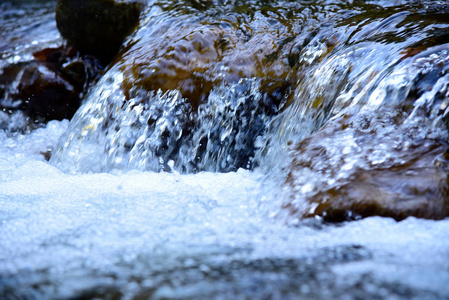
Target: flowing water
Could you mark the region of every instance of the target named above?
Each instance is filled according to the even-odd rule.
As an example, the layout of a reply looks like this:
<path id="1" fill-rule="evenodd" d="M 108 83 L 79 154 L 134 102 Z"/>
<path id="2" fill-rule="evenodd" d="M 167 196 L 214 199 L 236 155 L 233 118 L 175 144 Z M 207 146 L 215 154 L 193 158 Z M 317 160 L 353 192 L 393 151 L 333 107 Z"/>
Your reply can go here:
<path id="1" fill-rule="evenodd" d="M 444 209 L 448 209 L 449 45 L 449 4 L 445 1 L 153 1 L 144 9 L 139 25 L 98 83 L 93 87 L 72 120 L 54 121 L 31 131 L 24 130 L 24 116 L 17 111 L 0 113 L 0 180 L 0 299 L 324 299 L 444 299 L 449 297 L 449 221 Z M 32 52 L 62 43 L 54 19 L 54 1 L 8 1 L 0 4 L 0 69 L 32 60 Z M 405 196 L 418 203 L 423 197 L 442 204 L 438 221 L 410 217 L 398 222 L 388 217 L 371 217 L 343 223 L 325 223 L 326 215 L 304 218 L 320 211 L 322 203 L 340 197 L 335 191 L 343 190 L 363 200 L 378 182 L 383 198 Z"/>

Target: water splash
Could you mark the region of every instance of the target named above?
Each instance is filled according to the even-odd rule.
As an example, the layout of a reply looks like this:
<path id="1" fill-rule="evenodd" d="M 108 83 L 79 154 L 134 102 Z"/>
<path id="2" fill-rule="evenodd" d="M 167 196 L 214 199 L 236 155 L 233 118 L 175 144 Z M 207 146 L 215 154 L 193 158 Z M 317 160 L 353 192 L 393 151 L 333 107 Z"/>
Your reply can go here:
<path id="1" fill-rule="evenodd" d="M 229 171 L 252 166 L 255 147 L 254 139 L 263 134 L 268 117 L 264 111 L 260 111 L 260 106 L 263 96 L 258 90 L 258 80 L 242 80 L 236 84 L 219 86 L 211 91 L 206 103 L 200 105 L 197 112 L 193 111 L 190 103 L 183 98 L 179 91 L 173 90 L 165 92 L 157 91 L 131 90 L 131 99 L 127 100 L 119 87 L 121 83 L 120 73 L 111 71 L 112 75 L 101 80 L 98 87 L 77 114 L 64 138 L 65 142 L 52 156 L 51 163 L 68 172 L 105 172 L 135 169 L 139 170 L 192 172 L 205 171 Z"/>
<path id="2" fill-rule="evenodd" d="M 119 172 L 132 169 L 191 173 L 201 171 L 229 171 L 257 166 L 267 175 L 267 208 L 277 214 L 292 214 L 296 217 L 312 215 L 333 196 L 325 195 L 349 186 L 359 175 L 371 179 L 373 171 L 384 170 L 380 178 L 394 168 L 403 169 L 421 153 L 424 157 L 414 168 L 437 158 L 434 176 L 444 184 L 428 183 L 439 204 L 445 196 L 445 151 L 448 138 L 447 62 L 448 48 L 445 38 L 449 29 L 447 22 L 442 21 L 447 14 L 447 7 L 438 3 L 416 3 L 405 6 L 358 6 L 339 3 L 326 7 L 324 17 L 318 4 L 306 5 L 302 3 L 293 9 L 300 21 L 296 27 L 282 19 L 283 13 L 279 11 L 263 11 L 264 15 L 250 13 L 238 5 L 232 15 L 250 14 L 256 22 L 229 18 L 221 23 L 186 21 L 185 15 L 167 14 L 163 7 L 149 9 L 143 27 L 130 40 L 121 59 L 110 69 L 73 120 L 71 127 L 51 159 L 53 164 L 67 172 Z M 252 44 L 251 33 L 261 42 L 276 41 L 275 53 L 260 49 L 265 57 L 246 55 Z M 180 38 L 160 25 L 185 23 L 187 35 Z M 418 192 L 403 192 L 419 198 L 424 188 L 411 179 L 408 189 L 415 187 Z M 195 17 L 203 13 L 209 18 L 222 12 L 215 7 L 194 13 Z M 269 94 L 266 81 L 282 82 L 288 83 Z M 271 21 L 276 25 L 266 36 L 261 30 Z M 146 36 L 154 36 L 164 41 L 160 47 Z M 262 77 L 259 69 L 260 63 L 266 72 L 266 78 Z M 233 65 L 237 56 L 244 65 Z M 337 8 L 347 8 L 342 14 L 336 14 Z M 241 32 L 245 24 L 249 26 L 242 37 Z M 403 180 L 392 176 L 393 183 Z"/>
<path id="3" fill-rule="evenodd" d="M 176 298 L 280 298 L 285 299 L 312 298 L 448 298 L 449 265 L 448 220 L 437 221 L 409 218 L 401 222 L 377 217 L 335 225 L 323 223 L 319 218 L 300 219 L 318 212 L 329 199 L 338 199 L 341 189 L 359 197 L 380 192 L 382 197 L 394 191 L 409 195 L 413 201 L 437 196 L 449 173 L 447 165 L 448 99 L 447 11 L 435 1 L 287 1 L 274 8 L 275 1 L 164 1 L 173 20 L 185 9 L 196 17 L 214 18 L 224 6 L 220 26 L 241 26 L 235 19 L 242 18 L 253 24 L 237 29 L 239 38 L 250 41 L 248 49 L 238 42 L 240 55 L 229 55 L 228 59 L 263 57 L 267 52 L 251 53 L 272 43 L 280 47 L 265 62 L 274 62 L 288 73 L 284 79 L 292 85 L 291 94 L 280 88 L 269 96 L 264 81 L 270 76 L 251 76 L 215 82 L 205 98 L 196 106 L 178 88 L 146 90 L 137 86 L 123 91 L 123 65 L 112 66 L 71 122 L 53 122 L 26 135 L 9 136 L 0 131 L 0 286 L 0 298 Z M 40 151 L 50 151 L 64 130 L 64 134 L 51 162 L 65 171 L 88 174 L 66 174 L 45 163 Z M 176 172 L 221 171 L 261 164 L 255 171 L 180 175 Z M 221 61 L 205 75 L 227 78 L 226 64 Z M 145 29 L 163 35 L 165 20 L 147 16 L 154 26 Z M 150 41 L 137 34 L 141 43 L 156 47 L 160 40 Z M 174 30 L 176 36 L 186 18 L 184 14 Z M 257 177 L 259 169 L 268 174 L 263 182 Z M 264 38 L 266 33 L 281 35 L 280 39 Z M 186 35 L 176 40 L 183 44 L 192 36 Z M 267 210 L 282 220 L 267 218 Z M 240 12 L 233 11 L 232 4 L 238 2 Z M 449 198 L 448 193 L 428 205 Z M 141 172 L 130 169 L 174 172 Z M 200 30 L 189 30 L 202 38 Z M 283 95 L 272 101 L 277 92 Z"/>
<path id="4" fill-rule="evenodd" d="M 397 199 L 428 203 L 437 206 L 441 204 L 439 216 L 444 218 L 447 206 L 447 157 L 445 153 L 449 139 L 448 128 L 448 96 L 449 88 L 448 65 L 449 43 L 431 48 L 413 57 L 395 57 L 385 70 L 377 71 L 369 61 L 366 65 L 363 55 L 359 61 L 353 60 L 349 66 L 343 55 L 331 56 L 330 60 L 340 62 L 323 68 L 318 68 L 305 86 L 300 84 L 295 96 L 304 99 L 307 92 L 313 91 L 314 99 L 322 99 L 319 91 L 331 87 L 331 95 L 325 96 L 319 109 L 313 108 L 313 101 L 299 101 L 289 110 L 274 119 L 272 133 L 280 138 L 269 140 L 269 146 L 264 149 L 264 162 L 272 168 L 277 168 L 276 175 L 270 173 L 267 188 L 267 207 L 275 214 L 295 222 L 297 216 L 312 216 L 330 201 L 339 197 L 355 199 L 356 203 L 368 202 L 371 198 Z M 333 89 L 328 78 L 337 78 L 340 89 Z M 361 75 L 352 64 L 363 65 L 367 67 Z M 333 76 L 340 68 L 347 68 L 344 76 Z M 438 178 L 434 181 L 420 179 L 421 177 Z M 384 58 L 384 51 L 378 51 L 377 55 Z M 408 172 L 406 177 L 401 177 L 402 172 Z M 379 185 L 372 190 L 369 185 Z M 389 186 L 398 193 L 387 190 Z M 425 217 L 426 213 L 415 213 Z M 323 111 L 322 107 L 327 105 L 327 109 Z M 273 197 L 279 200 L 273 202 Z"/>

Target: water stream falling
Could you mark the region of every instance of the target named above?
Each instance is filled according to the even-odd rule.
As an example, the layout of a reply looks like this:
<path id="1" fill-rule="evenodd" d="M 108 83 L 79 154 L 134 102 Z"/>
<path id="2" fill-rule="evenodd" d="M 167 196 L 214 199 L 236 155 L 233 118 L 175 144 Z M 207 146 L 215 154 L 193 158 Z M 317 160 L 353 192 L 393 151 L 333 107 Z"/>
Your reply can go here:
<path id="1" fill-rule="evenodd" d="M 324 299 L 444 299 L 449 297 L 449 162 L 449 3 L 442 1 L 172 1 L 147 1 L 139 24 L 98 82 L 92 86 L 72 120 L 54 121 L 23 133 L 25 118 L 20 110 L 0 111 L 0 299 Z M 54 20 L 55 1 L 0 2 L 0 79 L 7 66 L 25 64 L 33 60 L 32 53 L 46 47 L 56 47 L 62 42 Z M 8 93 L 18 86 L 16 81 L 0 87 L 0 105 L 7 105 Z M 366 217 L 373 211 L 388 217 Z M 334 224 L 325 221 L 354 220 Z"/>

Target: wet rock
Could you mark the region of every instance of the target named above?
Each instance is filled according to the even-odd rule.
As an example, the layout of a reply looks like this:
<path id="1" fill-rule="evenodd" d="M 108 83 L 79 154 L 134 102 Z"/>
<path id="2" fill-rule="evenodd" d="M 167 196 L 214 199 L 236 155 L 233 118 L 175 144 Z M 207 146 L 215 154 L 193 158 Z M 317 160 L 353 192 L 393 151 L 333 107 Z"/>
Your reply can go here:
<path id="1" fill-rule="evenodd" d="M 84 54 L 90 54 L 95 56 L 105 65 L 109 64 L 118 51 L 124 39 L 134 28 L 137 25 L 142 4 L 134 1 L 96 0 L 92 1 L 76 0 L 59 0 L 56 12 L 56 19 L 58 28 L 62 36 L 71 44 Z"/>
<path id="2" fill-rule="evenodd" d="M 42 50 L 34 52 L 33 55 L 36 61 L 41 62 L 51 63 L 55 65 L 59 66 L 70 60 L 68 59 L 76 55 L 76 51 L 73 47 L 61 46 L 60 47 L 54 48 L 46 48 Z"/>
<path id="3" fill-rule="evenodd" d="M 337 222 L 358 219 L 371 216 L 383 216 L 401 220 L 411 216 L 430 219 L 443 219 L 449 215 L 449 154 L 447 145 L 441 140 L 435 140 L 428 138 L 404 138 L 404 132 L 391 130 L 378 135 L 374 133 L 368 134 L 354 128 L 350 121 L 341 120 L 327 126 L 321 131 L 297 144 L 292 154 L 294 158 L 284 186 L 292 193 L 283 205 L 292 215 L 303 218 L 318 216 L 322 217 L 327 221 Z M 321 176 L 317 183 L 312 180 L 316 176 Z M 301 175 L 303 181 L 297 181 Z M 408 136 L 413 134 L 406 130 Z"/>
<path id="4" fill-rule="evenodd" d="M 242 79 L 258 78 L 263 80 L 261 91 L 269 94 L 277 93 L 269 105 L 282 106 L 280 102 L 290 95 L 289 86 L 293 86 L 296 81 L 296 75 L 288 61 L 289 49 L 295 44 L 296 37 L 301 34 L 300 19 L 294 14 L 299 14 L 303 9 L 302 4 L 291 4 L 290 11 L 280 8 L 251 2 L 252 7 L 239 2 L 231 2 L 225 5 L 219 1 L 165 1 L 159 5 L 164 12 L 156 16 L 140 26 L 124 49 L 117 57 L 116 61 L 125 78 L 122 87 L 128 99 L 131 89 L 142 89 L 148 91 L 158 91 L 179 90 L 184 98 L 188 99 L 194 109 L 207 101 L 209 94 L 214 87 L 226 84 L 236 83 Z"/>
<path id="5" fill-rule="evenodd" d="M 252 166 L 257 138 L 263 135 L 272 117 L 296 102 L 307 102 L 316 115 L 311 114 L 311 127 L 323 125 L 332 113 L 332 106 L 343 90 L 350 87 L 348 75 L 354 69 L 353 77 L 359 77 L 362 70 L 377 69 L 368 77 L 373 78 L 384 68 L 373 60 L 372 66 L 350 62 L 354 59 L 363 59 L 380 51 L 392 57 L 395 51 L 368 43 L 360 44 L 375 39 L 380 32 L 368 29 L 369 40 L 362 34 L 357 37 L 354 49 L 334 60 L 330 57 L 350 44 L 352 33 L 362 29 L 358 19 L 348 21 L 348 27 L 340 25 L 344 18 L 359 15 L 352 5 L 337 4 L 325 24 L 320 17 L 309 18 L 317 9 L 315 5 L 290 1 L 286 7 L 273 6 L 274 1 L 252 2 L 248 5 L 239 1 L 209 1 L 164 1 L 156 2 L 117 56 L 104 78 L 103 85 L 94 91 L 84 110 L 75 120 L 73 126 L 80 138 L 73 136 L 64 145 L 73 142 L 75 151 L 61 151 L 61 158 L 68 152 L 77 164 L 91 167 L 91 163 L 83 163 L 83 152 L 78 142 L 84 139 L 92 142 L 108 158 L 98 171 L 107 171 L 114 168 L 136 168 L 156 170 L 169 170 L 166 163 L 173 162 L 176 170 L 191 172 L 203 170 L 226 171 Z M 388 24 L 387 16 L 398 22 L 403 19 L 396 11 L 384 10 L 380 12 L 373 6 L 374 20 Z M 315 83 L 307 80 L 339 63 L 340 67 L 325 76 L 317 75 Z M 388 26 L 378 26 L 388 35 L 391 31 Z M 160 168 L 149 162 L 162 161 Z M 298 94 L 302 87 L 311 93 Z M 340 15 L 342 8 L 349 10 Z M 380 55 L 381 61 L 387 57 Z"/>
<path id="6" fill-rule="evenodd" d="M 161 89 L 163 91 L 178 89 L 184 98 L 188 98 L 194 109 L 206 101 L 213 87 L 223 83 L 237 82 L 242 78 L 260 77 L 265 79 L 268 92 L 273 89 L 270 80 L 285 80 L 290 69 L 280 57 L 266 63 L 267 56 L 282 50 L 275 46 L 275 38 L 271 36 L 265 36 L 261 33 L 250 41 L 246 42 L 238 35 L 238 29 L 242 24 L 215 25 L 211 20 L 205 25 L 200 23 L 177 25 L 164 33 L 163 44 L 144 37 L 142 41 L 137 43 L 128 53 L 124 53 L 122 57 L 125 79 L 123 87 L 127 96 L 132 88 L 141 88 L 148 91 Z M 249 47 L 242 51 L 241 47 Z M 270 43 L 270 47 L 265 46 Z"/>
<path id="7" fill-rule="evenodd" d="M 89 75 L 86 69 L 87 68 L 85 62 L 82 60 L 78 59 L 70 62 L 66 64 L 61 68 L 61 72 L 69 78 L 71 83 L 80 90 L 84 89 L 86 84 L 89 80 Z"/>
<path id="8" fill-rule="evenodd" d="M 79 106 L 82 99 L 89 88 L 101 76 L 102 68 L 98 60 L 89 56 L 81 56 L 71 47 L 61 46 L 56 48 L 47 48 L 33 53 L 35 60 L 23 63 L 7 65 L 0 71 L 0 109 L 9 114 L 19 111 L 23 111 L 29 119 L 24 120 L 33 126 L 54 119 L 61 120 L 65 118 L 71 118 Z"/>
<path id="9" fill-rule="evenodd" d="M 293 44 L 293 37 L 299 33 L 299 26 L 292 26 L 293 21 L 287 18 L 285 10 L 266 6 L 260 7 L 259 15 L 245 5 L 231 3 L 227 7 L 211 2 L 207 6 L 189 1 L 185 5 L 162 7 L 166 12 L 145 24 L 134 34 L 127 47 L 116 57 L 117 65 L 124 78 L 121 86 L 128 102 L 139 99 L 139 95 L 160 90 L 166 93 L 174 90 L 179 92 L 189 108 L 185 114 L 188 118 L 172 116 L 176 126 L 166 126 L 159 136 L 153 138 L 162 141 L 149 146 L 152 152 L 163 156 L 163 161 L 174 160 L 176 169 L 184 172 L 193 172 L 207 169 L 213 171 L 233 171 L 239 168 L 250 168 L 254 166 L 255 141 L 264 131 L 269 119 L 278 113 L 290 100 L 295 80 L 295 72 L 288 63 L 286 50 Z M 154 132 L 152 128 L 164 123 L 164 118 L 152 119 L 148 132 Z M 142 100 L 145 106 L 161 106 L 148 98 Z M 195 148 L 187 153 L 181 153 L 194 140 Z M 162 152 L 155 144 L 167 145 Z M 176 143 L 165 143 L 165 140 L 177 139 Z M 293 8 L 299 11 L 301 6 Z"/>
<path id="10" fill-rule="evenodd" d="M 73 85 L 58 71 L 49 64 L 42 63 L 28 66 L 23 70 L 19 81 L 17 99 L 23 101 L 20 107 L 32 117 L 40 116 L 47 120 L 54 119 L 61 120 L 65 118 L 71 118 L 79 106 L 79 99 L 78 95 L 80 91 Z"/>
<path id="11" fill-rule="evenodd" d="M 0 70 L 0 109 L 14 108 L 17 105 L 14 105 L 13 100 L 9 96 L 11 89 L 11 85 L 15 80 L 17 76 L 20 72 L 24 66 L 24 64 L 13 64 L 9 65 Z"/>
<path id="12" fill-rule="evenodd" d="M 47 48 L 37 52 L 33 53 L 33 55 L 37 62 L 44 63 L 60 73 L 76 88 L 82 93 L 86 92 L 89 85 L 97 80 L 101 73 L 103 68 L 100 65 L 99 61 L 92 57 L 88 56 L 80 56 L 78 52 L 72 47 L 65 46 L 61 46 L 57 48 Z"/>
<path id="13" fill-rule="evenodd" d="M 208 171 L 234 171 L 240 168 L 250 168 L 254 167 L 255 140 L 263 134 L 270 118 L 279 113 L 291 97 L 296 75 L 287 61 L 287 49 L 291 45 L 292 37 L 301 30 L 287 16 L 287 10 L 266 6 L 260 7 L 261 14 L 240 3 L 230 3 L 225 7 L 212 2 L 207 8 L 184 2 L 168 1 L 159 4 L 151 10 L 151 17 L 142 18 L 142 22 L 115 58 L 102 80 L 103 84 L 93 91 L 82 112 L 76 115 L 73 123 L 82 137 L 68 144 L 74 145 L 86 138 L 90 141 L 98 141 L 99 153 L 106 151 L 103 165 L 95 165 L 95 170 L 106 171 L 117 168 L 137 168 L 142 170 L 191 172 Z M 77 157 L 71 167 L 92 168 L 92 164 L 87 162 L 91 157 L 86 157 L 80 145 L 72 154 L 83 156 Z M 56 162 L 68 147 L 52 156 L 51 162 Z M 302 6 L 296 3 L 295 10 L 299 12 Z M 173 2 L 173 6 L 163 6 Z"/>
<path id="14" fill-rule="evenodd" d="M 449 176 L 447 148 L 446 144 L 449 137 L 448 125 L 448 74 L 449 60 L 447 44 L 432 44 L 410 50 L 399 47 L 392 51 L 390 47 L 396 41 L 393 33 L 385 31 L 381 43 L 378 39 L 379 31 L 372 37 L 364 55 L 347 59 L 348 49 L 337 44 L 331 54 L 322 60 L 318 69 L 312 69 L 297 87 L 295 97 L 301 101 L 293 104 L 279 124 L 280 147 L 272 147 L 280 152 L 288 149 L 287 160 L 279 159 L 282 165 L 279 198 L 280 205 L 295 219 L 318 216 L 328 221 L 342 221 L 374 216 L 383 216 L 401 220 L 410 216 L 433 219 L 443 219 L 449 216 Z M 334 43 L 324 39 L 320 45 L 329 49 Z M 292 65 L 307 57 L 302 55 L 297 59 L 290 59 Z M 361 44 L 353 41 L 356 46 L 353 50 L 363 52 Z M 390 21 L 399 15 L 391 15 Z M 294 50 L 290 53 L 306 53 Z M 366 36 L 362 35 L 364 44 Z M 439 37 L 436 42 L 441 43 Z"/>

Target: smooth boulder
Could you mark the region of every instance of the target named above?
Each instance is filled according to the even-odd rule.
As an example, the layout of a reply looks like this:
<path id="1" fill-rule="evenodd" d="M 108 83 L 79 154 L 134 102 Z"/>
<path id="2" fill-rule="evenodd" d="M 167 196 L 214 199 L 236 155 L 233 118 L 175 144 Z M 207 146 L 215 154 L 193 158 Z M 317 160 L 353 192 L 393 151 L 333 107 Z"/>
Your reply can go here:
<path id="1" fill-rule="evenodd" d="M 57 26 L 62 36 L 72 45 L 83 54 L 89 54 L 96 57 L 105 65 L 109 64 L 117 53 L 125 38 L 136 26 L 138 22 L 142 4 L 138 2 L 128 2 L 109 0 L 92 0 L 88 1 L 80 0 L 59 0 L 56 11 L 56 18 Z"/>

